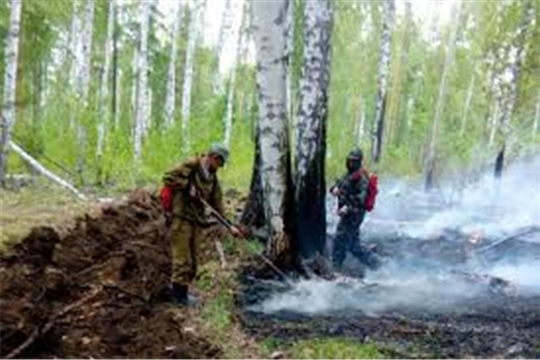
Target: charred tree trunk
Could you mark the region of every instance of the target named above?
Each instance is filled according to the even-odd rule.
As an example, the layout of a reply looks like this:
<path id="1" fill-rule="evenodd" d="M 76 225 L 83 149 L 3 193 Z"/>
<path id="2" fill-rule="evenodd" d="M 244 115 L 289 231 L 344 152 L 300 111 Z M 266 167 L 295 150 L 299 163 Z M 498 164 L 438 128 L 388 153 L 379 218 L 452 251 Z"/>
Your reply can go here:
<path id="1" fill-rule="evenodd" d="M 494 177 L 497 179 L 501 179 L 504 165 L 505 147 L 504 143 L 497 155 L 495 162 L 494 173 Z"/>
<path id="2" fill-rule="evenodd" d="M 241 223 L 251 228 L 260 228 L 264 226 L 266 221 L 264 211 L 263 190 L 261 172 L 261 166 L 260 129 L 256 124 L 255 135 L 255 150 L 253 168 L 251 180 L 249 197 L 247 201 L 240 220 Z"/>
<path id="3" fill-rule="evenodd" d="M 374 126 L 375 130 L 372 137 L 372 161 L 377 164 L 379 162 L 381 155 L 385 112 L 387 96 L 387 80 L 390 61 L 391 41 L 391 32 L 394 14 L 394 0 L 384 0 L 383 4 L 384 10 L 383 30 L 382 30 L 380 54 L 378 69 L 378 86 L 376 102 L 376 108 Z"/>
<path id="4" fill-rule="evenodd" d="M 5 59 L 6 67 L 4 77 L 4 92 L 3 99 L 4 103 L 1 120 L 2 132 L 0 148 L 0 185 L 4 187 L 7 173 L 7 157 L 10 147 L 11 132 L 16 118 L 15 98 L 17 89 L 17 68 L 19 53 L 20 29 L 22 0 L 11 0 L 9 31 L 7 37 L 5 53 Z"/>
<path id="5" fill-rule="evenodd" d="M 505 93 L 504 101 L 502 105 L 500 123 L 499 129 L 502 136 L 502 142 L 501 147 L 498 153 L 495 165 L 495 178 L 499 180 L 502 176 L 502 171 L 504 167 L 504 156 L 510 124 L 518 94 L 518 89 L 521 77 L 522 66 L 525 58 L 527 40 L 533 26 L 535 14 L 533 2 L 528 0 L 523 7 L 522 17 L 517 32 L 517 38 L 513 48 L 517 51 L 515 57 L 511 57 L 512 61 L 509 65 L 508 69 L 512 76 Z"/>
<path id="6" fill-rule="evenodd" d="M 330 0 L 312 0 L 306 2 L 304 6 L 304 44 L 302 77 L 300 81 L 300 94 L 298 120 L 298 133 L 296 157 L 295 196 L 295 239 L 298 255 L 309 258 L 317 253 L 323 254 L 325 249 L 326 229 L 326 193 L 324 164 L 326 151 L 326 126 L 328 115 L 328 91 L 330 79 L 331 38 L 332 28 L 332 8 Z"/>
<path id="7" fill-rule="evenodd" d="M 259 107 L 259 116 L 261 155 L 261 175 L 262 179 L 266 225 L 269 237 L 266 248 L 266 254 L 280 265 L 285 266 L 292 264 L 293 250 L 291 246 L 292 224 L 292 202 L 292 182 L 290 168 L 290 152 L 287 115 L 286 90 L 286 79 L 288 60 L 290 55 L 287 51 L 286 40 L 290 25 L 287 20 L 287 12 L 291 4 L 290 0 L 276 0 L 272 1 L 253 1 L 253 26 L 256 49 L 257 76 Z"/>

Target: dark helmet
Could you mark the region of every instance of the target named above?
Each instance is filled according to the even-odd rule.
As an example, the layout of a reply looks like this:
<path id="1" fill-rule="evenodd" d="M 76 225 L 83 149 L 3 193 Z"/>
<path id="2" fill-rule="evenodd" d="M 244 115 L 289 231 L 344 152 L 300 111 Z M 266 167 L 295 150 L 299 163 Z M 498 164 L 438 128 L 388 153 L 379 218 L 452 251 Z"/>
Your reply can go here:
<path id="1" fill-rule="evenodd" d="M 351 172 L 358 170 L 361 168 L 363 159 L 363 153 L 361 149 L 357 148 L 355 148 L 348 154 L 346 163 L 347 169 Z"/>

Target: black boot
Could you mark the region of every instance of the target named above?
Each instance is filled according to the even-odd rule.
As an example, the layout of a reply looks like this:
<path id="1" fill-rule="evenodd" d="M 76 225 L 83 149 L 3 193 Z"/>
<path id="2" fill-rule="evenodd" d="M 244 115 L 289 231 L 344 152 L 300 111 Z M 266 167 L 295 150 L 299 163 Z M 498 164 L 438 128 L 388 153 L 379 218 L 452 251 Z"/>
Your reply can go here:
<path id="1" fill-rule="evenodd" d="M 197 300 L 193 296 L 189 295 L 188 290 L 188 286 L 183 284 L 173 283 L 173 294 L 174 302 L 179 305 L 188 306 L 193 306 L 196 304 Z"/>

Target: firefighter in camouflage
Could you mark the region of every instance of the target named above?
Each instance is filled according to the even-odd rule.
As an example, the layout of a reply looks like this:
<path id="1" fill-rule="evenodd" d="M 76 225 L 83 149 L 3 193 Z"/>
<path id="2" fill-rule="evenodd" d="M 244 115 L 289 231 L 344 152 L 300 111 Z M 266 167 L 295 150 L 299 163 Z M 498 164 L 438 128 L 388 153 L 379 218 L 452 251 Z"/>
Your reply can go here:
<path id="1" fill-rule="evenodd" d="M 360 227 L 364 219 L 366 212 L 365 204 L 368 193 L 369 176 L 367 172 L 362 169 L 363 154 L 360 149 L 355 149 L 349 153 L 346 164 L 347 168 L 347 173 L 334 184 L 330 190 L 332 195 L 338 198 L 338 214 L 340 218 L 337 228 L 333 246 L 333 262 L 334 266 L 337 270 L 341 269 L 344 260 L 348 251 L 362 263 L 371 269 L 376 269 L 379 265 L 377 256 L 373 252 L 360 245 Z"/>
<path id="2" fill-rule="evenodd" d="M 203 229 L 209 225 L 205 215 L 205 206 L 199 199 L 203 199 L 223 216 L 224 212 L 222 200 L 222 191 L 216 173 L 227 161 L 229 154 L 226 149 L 218 145 L 214 145 L 205 155 L 192 157 L 176 168 L 166 173 L 163 178 L 164 186 L 171 189 L 172 199 L 172 205 L 170 211 L 166 214 L 170 227 L 169 232 L 171 239 L 173 258 L 173 270 L 172 297 L 178 303 L 186 305 L 192 304 L 196 301 L 192 296 L 188 296 L 188 286 L 196 276 L 197 268 L 197 256 Z M 241 236 L 240 230 L 233 226 L 230 230 L 235 237 Z"/>

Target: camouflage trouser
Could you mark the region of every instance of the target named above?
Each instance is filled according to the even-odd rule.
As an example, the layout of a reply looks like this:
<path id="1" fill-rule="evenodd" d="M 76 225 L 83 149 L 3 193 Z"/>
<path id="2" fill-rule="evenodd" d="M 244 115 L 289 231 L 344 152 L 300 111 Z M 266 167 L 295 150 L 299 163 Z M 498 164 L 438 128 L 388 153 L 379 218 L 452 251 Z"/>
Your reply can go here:
<path id="1" fill-rule="evenodd" d="M 363 219 L 363 215 L 361 218 L 352 218 L 348 217 L 342 218 L 338 224 L 335 238 L 333 244 L 333 264 L 336 269 L 340 269 L 348 251 L 360 261 L 371 269 L 374 269 L 378 267 L 378 260 L 377 256 L 367 249 L 360 245 L 360 226 Z"/>
<path id="2" fill-rule="evenodd" d="M 202 239 L 202 228 L 197 224 L 181 218 L 174 218 L 171 224 L 170 232 L 171 236 L 172 253 L 173 259 L 173 282 L 186 285 L 190 284 L 195 277 L 197 272 L 197 258 L 199 246 Z"/>

